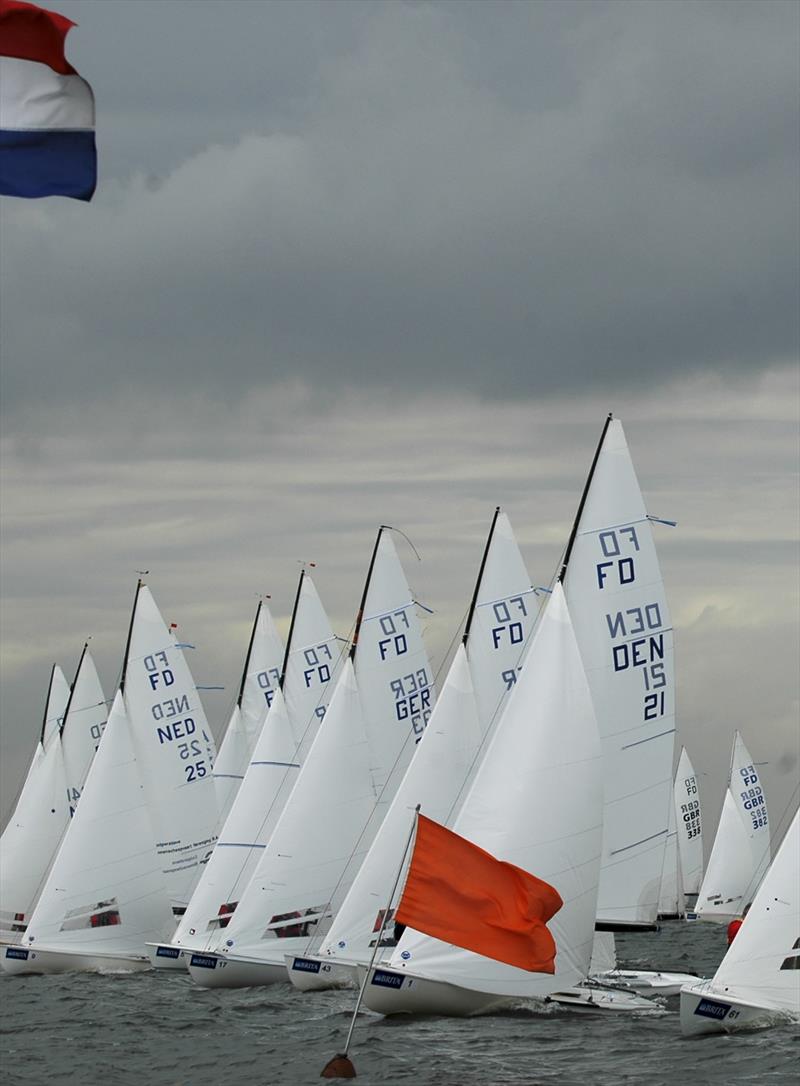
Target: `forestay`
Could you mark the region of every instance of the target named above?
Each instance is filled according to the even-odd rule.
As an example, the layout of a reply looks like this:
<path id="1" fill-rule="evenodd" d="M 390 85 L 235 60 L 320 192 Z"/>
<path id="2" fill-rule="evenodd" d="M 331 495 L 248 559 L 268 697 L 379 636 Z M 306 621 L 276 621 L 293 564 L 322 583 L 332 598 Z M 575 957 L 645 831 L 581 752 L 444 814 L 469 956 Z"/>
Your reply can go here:
<path id="1" fill-rule="evenodd" d="M 275 692 L 279 686 L 284 648 L 268 607 L 263 601 L 259 601 L 253 626 L 238 694 L 225 734 L 213 766 L 213 776 L 219 814 L 219 826 L 223 825 L 240 786 Z"/>
<path id="2" fill-rule="evenodd" d="M 171 944 L 198 949 L 214 945 L 219 932 L 229 925 L 231 916 L 248 885 L 294 783 L 302 760 L 319 724 L 333 680 L 338 676 L 343 659 L 312 581 L 304 575 L 297 597 L 287 651 L 289 662 L 282 690 L 277 688 L 260 733 L 251 760 L 213 852 L 174 935 Z M 290 718 L 289 703 L 300 718 L 295 725 Z M 327 660 L 320 675 L 320 656 Z"/>
<path id="3" fill-rule="evenodd" d="M 752 899 L 770 861 L 770 832 L 766 800 L 759 774 L 740 735 L 735 733 L 728 788 L 725 793 L 721 817 L 697 902 L 696 911 L 700 919 L 726 922 L 740 915 Z"/>
<path id="4" fill-rule="evenodd" d="M 59 731 L 69 696 L 69 687 L 61 669 L 55 664 L 51 671 L 45 710 L 39 739 L 18 800 L 0 839 L 0 939 L 17 942 L 24 931 L 56 849 L 69 819 L 64 763 Z"/>
<path id="5" fill-rule="evenodd" d="M 165 884 L 130 734 L 122 697 L 117 695 L 79 802 L 25 934 L 24 945 L 36 950 L 57 950 L 89 955 L 143 957 L 145 940 L 161 936 L 173 926 Z"/>
<path id="6" fill-rule="evenodd" d="M 368 961 L 380 928 L 388 896 L 417 803 L 428 817 L 442 823 L 452 820 L 454 808 L 477 761 L 478 750 L 514 681 L 537 611 L 527 572 L 506 515 L 497 512 L 486 548 L 463 644 L 459 646 L 423 737 L 319 953 L 350 961 Z M 394 945 L 392 922 L 387 924 L 382 945 Z"/>
<path id="7" fill-rule="evenodd" d="M 211 770 L 215 755 L 214 740 L 183 652 L 170 634 L 147 586 L 138 586 L 123 680 L 123 692 L 135 750 L 151 813 L 170 898 L 177 914 L 182 912 L 213 846 L 217 824 L 216 798 Z"/>
<path id="8" fill-rule="evenodd" d="M 588 483 L 562 573 L 568 604 L 589 682 L 603 745 L 605 790 L 603 864 L 598 901 L 598 924 L 614 929 L 655 924 L 672 794 L 672 770 L 675 726 L 672 629 L 651 529 L 621 424 L 609 418 Z"/>
<path id="9" fill-rule="evenodd" d="M 565 904 L 547 924 L 557 945 L 556 975 L 526 972 L 406 929 L 390 960 L 391 968 L 476 991 L 511 997 L 540 997 L 586 977 L 592 950 L 602 838 L 602 754 L 590 693 L 561 585 L 556 586 L 534 633 L 523 667 L 452 829 L 498 858 L 514 864 L 555 886 Z"/>

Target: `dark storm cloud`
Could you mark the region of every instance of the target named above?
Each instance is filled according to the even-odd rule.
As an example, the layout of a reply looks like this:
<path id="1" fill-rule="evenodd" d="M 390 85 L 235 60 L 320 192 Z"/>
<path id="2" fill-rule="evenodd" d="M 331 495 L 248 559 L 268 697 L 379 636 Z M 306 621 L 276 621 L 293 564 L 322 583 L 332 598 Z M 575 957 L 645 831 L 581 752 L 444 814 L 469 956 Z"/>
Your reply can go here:
<path id="1" fill-rule="evenodd" d="M 168 621 L 175 621 L 197 649 L 190 659 L 198 683 L 227 684 L 226 692 L 204 694 L 211 723 L 219 735 L 239 673 L 257 592 L 266 592 L 284 635 L 301 559 L 315 561 L 315 580 L 337 631 L 346 635 L 352 623 L 377 523 L 391 523 L 409 534 L 423 561 L 400 539 L 397 544 L 415 597 L 436 613 L 426 618 L 428 646 L 434 668 L 442 666 L 467 606 L 492 510 L 498 502 L 509 514 L 534 584 L 547 584 L 562 552 L 607 404 L 606 396 L 508 404 L 463 397 L 399 399 L 390 393 L 353 395 L 325 413 L 305 391 L 280 389 L 258 392 L 234 411 L 190 400 L 179 410 L 151 405 L 146 391 L 131 396 L 120 411 L 80 413 L 74 406 L 26 411 L 18 423 L 39 435 L 23 441 L 8 435 L 3 448 L 2 590 L 3 682 L 0 686 L 0 817 L 10 804 L 34 742 L 51 661 L 73 668 L 81 642 L 89 634 L 106 691 L 112 693 L 118 674 L 137 569 L 151 569 L 150 583 Z M 613 405 L 623 419 L 649 512 L 678 521 L 678 528 L 655 528 L 676 636 L 679 732 L 703 778 L 708 819 L 716 819 L 734 727 L 742 731 L 754 757 L 766 761 L 771 808 L 777 816 L 787 804 L 794 779 L 779 767 L 797 762 L 797 504 L 795 479 L 797 379 L 782 371 L 740 387 L 727 381 L 695 380 L 670 388 L 668 395 L 620 395 Z"/>
<path id="2" fill-rule="evenodd" d="M 754 372 L 789 362 L 798 343 L 797 139 L 798 7 L 783 3 L 641 4 L 79 4 L 62 5 L 80 21 L 70 56 L 96 86 L 105 181 L 93 206 L 3 207 L 4 403 L 7 410 L 42 396 L 110 402 L 130 386 L 169 398 L 189 388 L 234 404 L 260 386 L 297 379 L 332 394 L 363 383 L 434 394 L 456 387 L 504 399 L 578 389 L 645 389 L 692 371 Z"/>
<path id="3" fill-rule="evenodd" d="M 797 379 L 788 368 L 797 354 L 797 160 L 798 6 L 779 3 L 302 3 L 51 0 L 82 25 L 71 36 L 69 56 L 97 92 L 102 181 L 94 203 L 3 201 L 0 207 L 3 570 L 0 811 L 7 810 L 33 746 L 50 662 L 71 668 L 88 633 L 109 695 L 115 687 L 136 569 L 147 568 L 163 611 L 199 646 L 191 661 L 198 681 L 229 684 L 206 705 L 218 731 L 239 672 L 256 592 L 269 592 L 284 633 L 301 559 L 317 561 L 319 590 L 340 633 L 350 628 L 377 523 L 390 522 L 408 532 L 425 561 L 400 547 L 416 597 L 431 607 L 429 650 L 441 663 L 467 604 L 491 511 L 498 502 L 509 512 L 535 584 L 546 583 L 561 553 L 602 420 L 611 409 L 624 420 L 650 513 L 680 521 L 657 531 L 678 646 L 679 733 L 708 781 L 704 804 L 713 824 L 737 726 L 766 770 L 774 812 L 786 805 L 797 760 Z"/>

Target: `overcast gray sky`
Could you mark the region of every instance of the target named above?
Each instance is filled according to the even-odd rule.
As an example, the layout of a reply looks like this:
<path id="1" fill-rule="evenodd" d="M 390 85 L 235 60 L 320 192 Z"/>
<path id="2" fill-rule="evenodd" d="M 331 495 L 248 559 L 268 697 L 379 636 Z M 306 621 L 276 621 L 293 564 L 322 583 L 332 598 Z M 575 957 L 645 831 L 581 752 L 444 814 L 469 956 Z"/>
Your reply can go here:
<path id="1" fill-rule="evenodd" d="M 100 183 L 94 202 L 1 200 L 2 401 L 2 812 L 7 810 L 35 741 L 50 661 L 72 668 L 88 633 L 110 698 L 119 667 L 136 568 L 148 568 L 156 600 L 198 650 L 190 658 L 198 682 L 227 685 L 206 704 L 218 733 L 235 688 L 257 591 L 268 592 L 284 631 L 301 559 L 317 561 L 317 585 L 341 633 L 350 627 L 377 523 L 397 524 L 411 537 L 423 561 L 399 545 L 418 597 L 431 608 L 431 655 L 440 663 L 464 611 L 494 504 L 508 510 L 535 583 L 547 583 L 562 548 L 604 415 L 612 409 L 625 425 L 650 512 L 680 521 L 657 536 L 675 623 L 680 734 L 704 776 L 706 814 L 715 823 L 735 727 L 763 767 L 775 816 L 786 805 L 798 773 L 798 379 L 800 6 L 781 2 L 304 3 L 54 0 L 53 6 L 80 24 L 69 36 L 68 55 L 97 95 Z"/>

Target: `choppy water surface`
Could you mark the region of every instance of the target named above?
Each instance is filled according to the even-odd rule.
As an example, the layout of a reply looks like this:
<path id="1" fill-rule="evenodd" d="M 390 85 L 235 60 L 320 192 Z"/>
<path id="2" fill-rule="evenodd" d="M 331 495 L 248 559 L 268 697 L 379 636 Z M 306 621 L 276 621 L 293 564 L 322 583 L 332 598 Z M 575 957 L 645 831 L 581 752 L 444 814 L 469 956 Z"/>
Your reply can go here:
<path id="1" fill-rule="evenodd" d="M 322 1066 L 342 1046 L 355 996 L 352 990 L 301 995 L 289 986 L 225 991 L 199 990 L 184 974 L 152 972 L 128 975 L 74 975 L 20 978 L 0 977 L 2 1016 L 2 1081 L 5 1086 L 42 1086 L 46 1083 L 74 1083 L 83 1086 L 251 1086 L 317 1083 Z M 519 1010 L 475 1019 L 383 1018 L 367 1013 L 360 1016 L 350 1054 L 363 1084 L 413 1083 L 434 1086 L 499 1086 L 503 1084 L 578 1086 L 618 1086 L 622 1084 L 797 1084 L 800 1031 L 791 1025 L 750 1033 L 685 1040 L 680 1035 L 677 998 L 665 1001 L 666 1013 L 659 1017 L 601 1014 L 564 1010 Z M 724 929 L 715 925 L 669 923 L 661 933 L 617 936 L 620 964 L 712 974 L 725 949 Z"/>

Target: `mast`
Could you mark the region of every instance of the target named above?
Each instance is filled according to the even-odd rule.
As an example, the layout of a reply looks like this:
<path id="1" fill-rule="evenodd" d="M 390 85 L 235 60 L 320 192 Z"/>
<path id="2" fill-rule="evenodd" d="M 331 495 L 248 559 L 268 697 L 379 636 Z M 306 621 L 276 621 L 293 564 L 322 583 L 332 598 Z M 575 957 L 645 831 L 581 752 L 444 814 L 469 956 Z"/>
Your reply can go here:
<path id="1" fill-rule="evenodd" d="M 304 566 L 301 571 L 291 617 L 289 630 L 286 643 L 284 657 L 279 681 L 279 685 L 282 691 L 288 664 L 296 619 L 301 593 L 302 587 L 306 573 Z"/>
<path id="2" fill-rule="evenodd" d="M 48 712 L 56 667 L 57 665 L 54 663 L 51 668 L 42 723 L 40 734 L 40 743 L 44 743 L 45 732 L 48 719 Z"/>
<path id="3" fill-rule="evenodd" d="M 729 769 L 728 786 L 730 790 L 733 779 L 733 775 L 734 761 L 736 752 L 737 738 L 741 738 L 738 729 L 734 733 Z"/>
<path id="4" fill-rule="evenodd" d="M 363 614 L 378 548 L 383 531 L 391 526 L 384 525 L 380 525 L 377 534 L 365 582 L 362 596 L 356 618 L 354 633 L 351 647 L 349 655 L 350 660 L 353 661 L 355 657 L 360 630 L 363 618 Z"/>
<path id="5" fill-rule="evenodd" d="M 139 578 L 137 584 L 125 648 L 120 684 L 120 692 L 124 694 L 126 676 L 128 660 L 139 593 L 144 584 L 141 578 Z"/>
<path id="6" fill-rule="evenodd" d="M 465 625 L 465 629 L 462 639 L 462 643 L 466 646 L 468 639 L 475 610 L 477 604 L 477 600 L 483 576 L 488 555 L 500 511 L 500 507 L 496 506 L 483 554 L 477 578 Z"/>
<path id="7" fill-rule="evenodd" d="M 86 641 L 83 647 L 70 692 L 64 712 L 60 732 L 63 735 L 64 730 L 68 717 L 77 683 L 88 647 L 88 641 Z"/>
<path id="8" fill-rule="evenodd" d="M 609 425 L 613 417 L 612 413 L 609 413 L 605 421 L 604 425 L 585 484 L 571 532 L 564 555 L 563 561 L 557 579 L 563 583 L 576 536 L 596 467 Z"/>
<path id="9" fill-rule="evenodd" d="M 261 612 L 263 600 L 259 600 L 251 633 L 246 656 L 240 685 L 236 704 L 241 708 L 244 689 L 248 673 L 253 646 L 256 632 Z"/>

